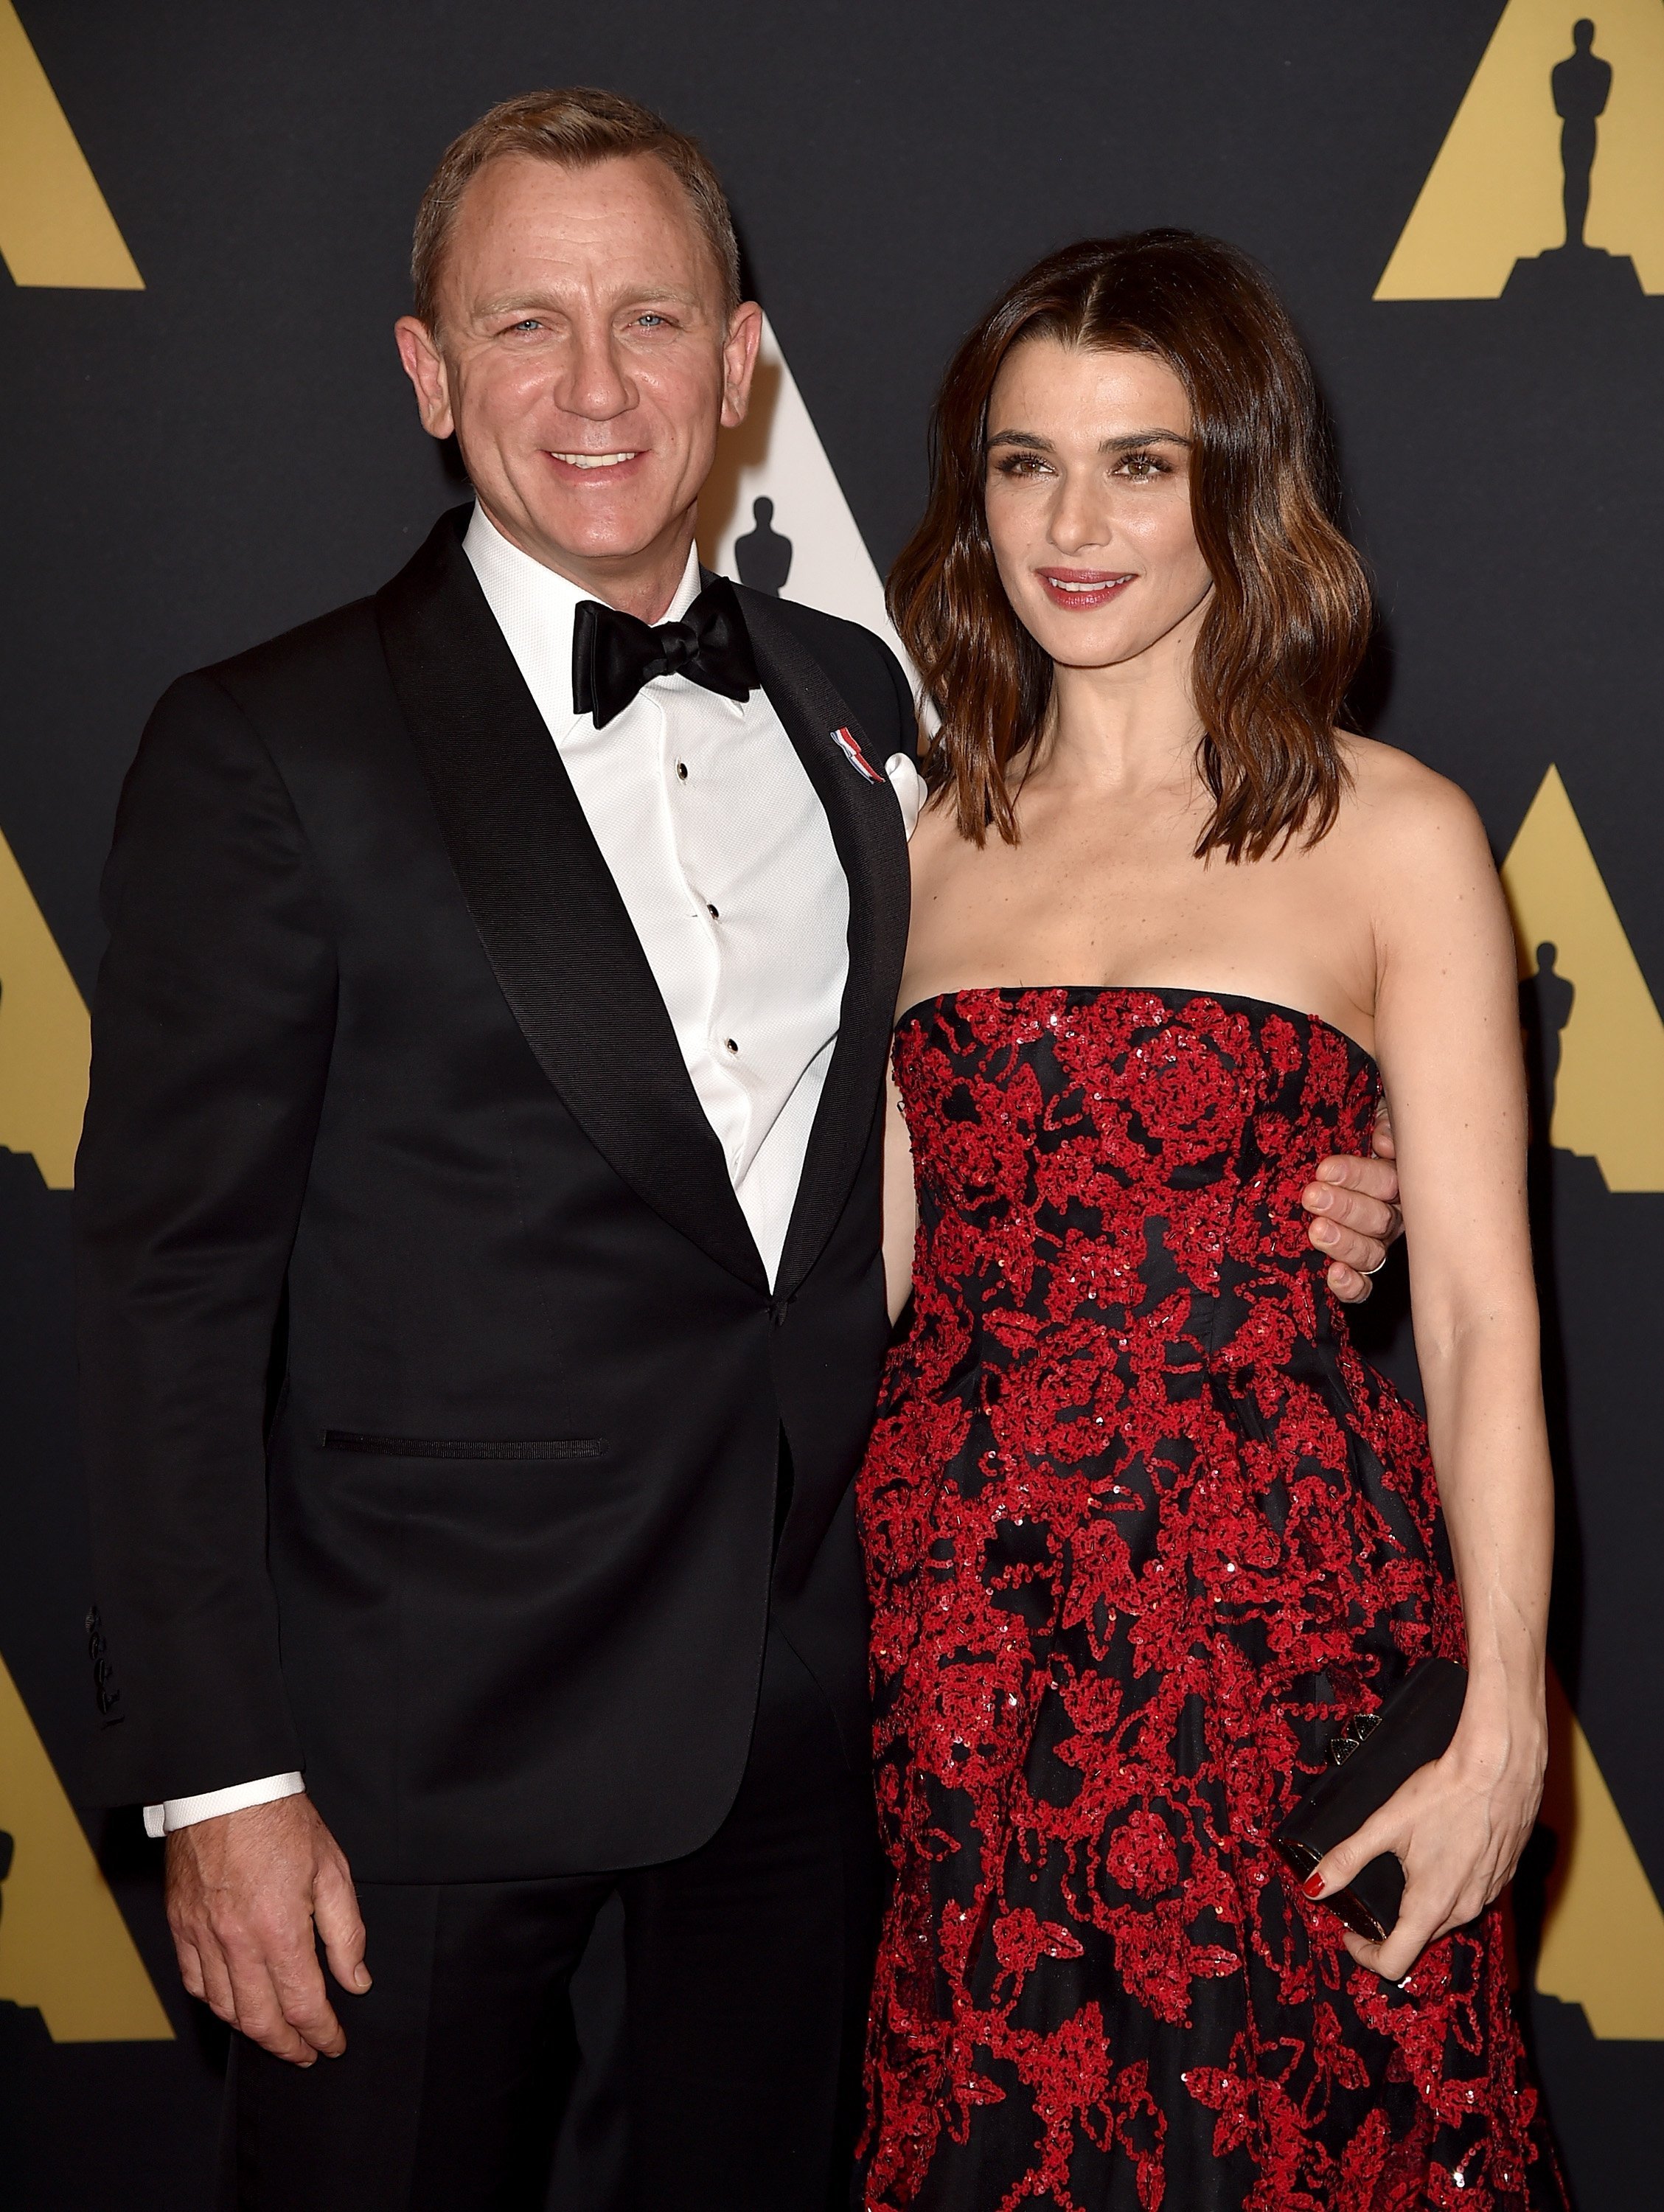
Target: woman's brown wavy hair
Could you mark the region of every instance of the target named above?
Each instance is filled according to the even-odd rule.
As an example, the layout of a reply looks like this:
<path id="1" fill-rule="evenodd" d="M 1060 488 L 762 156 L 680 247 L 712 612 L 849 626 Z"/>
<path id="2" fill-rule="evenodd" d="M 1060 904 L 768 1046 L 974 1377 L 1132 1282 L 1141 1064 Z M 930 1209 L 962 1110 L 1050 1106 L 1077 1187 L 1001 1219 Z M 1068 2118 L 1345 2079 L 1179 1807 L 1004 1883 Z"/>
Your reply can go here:
<path id="1" fill-rule="evenodd" d="M 1299 832 L 1314 842 L 1334 824 L 1347 775 L 1334 732 L 1369 637 L 1372 603 L 1363 565 L 1334 520 L 1338 497 L 1326 428 L 1309 361 L 1289 318 L 1259 268 L 1230 245 L 1179 230 L 1160 229 L 1074 245 L 1047 258 L 1014 283 L 963 343 L 948 371 L 932 420 L 930 497 L 925 518 L 890 575 L 888 606 L 942 721 L 926 762 L 932 790 L 950 787 L 960 833 L 981 844 L 992 823 L 1009 842 L 1018 836 L 1010 769 L 1043 732 L 1051 702 L 1053 665 L 1015 615 L 1000 582 L 987 532 L 985 502 L 988 401 L 1000 367 L 1017 343 L 1044 337 L 1074 347 L 1151 352 L 1168 362 L 1185 386 L 1193 414 L 1192 508 L 1197 541 L 1215 586 L 1193 659 L 1192 691 L 1202 728 L 1197 765 L 1214 802 L 1195 851 L 1259 859 Z"/>

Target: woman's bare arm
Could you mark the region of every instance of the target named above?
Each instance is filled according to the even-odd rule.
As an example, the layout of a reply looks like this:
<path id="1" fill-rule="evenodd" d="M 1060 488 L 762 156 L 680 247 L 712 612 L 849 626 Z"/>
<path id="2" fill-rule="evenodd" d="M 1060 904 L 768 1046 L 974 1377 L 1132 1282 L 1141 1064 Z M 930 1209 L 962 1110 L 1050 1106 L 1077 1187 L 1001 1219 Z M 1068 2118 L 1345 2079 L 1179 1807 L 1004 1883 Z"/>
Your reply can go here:
<path id="1" fill-rule="evenodd" d="M 910 1138 L 893 1074 L 886 1074 L 886 1088 L 883 1204 L 883 1248 L 889 1311 L 892 1324 L 898 1320 L 911 1295 L 916 1217 L 916 1205 Z"/>
<path id="2" fill-rule="evenodd" d="M 1467 1624 L 1470 1684 L 1460 1729 L 1447 1756 L 1423 1770 L 1318 1869 L 1326 1891 L 1343 1887 L 1369 1857 L 1393 1849 L 1406 1864 L 1406 1890 L 1398 1926 L 1379 1948 L 1348 1935 L 1351 1954 L 1392 1980 L 1403 1978 L 1430 1940 L 1473 1918 L 1509 1879 L 1535 1819 L 1545 1763 L 1544 1666 L 1552 1529 L 1552 1477 L 1540 1377 L 1539 1328 L 1526 1206 L 1527 1114 L 1513 939 L 1501 890 L 1477 815 L 1454 787 L 1401 762 L 1369 846 L 1379 869 L 1376 1053 L 1390 1093 L 1409 1250 L 1414 1324 L 1433 1454 Z"/>

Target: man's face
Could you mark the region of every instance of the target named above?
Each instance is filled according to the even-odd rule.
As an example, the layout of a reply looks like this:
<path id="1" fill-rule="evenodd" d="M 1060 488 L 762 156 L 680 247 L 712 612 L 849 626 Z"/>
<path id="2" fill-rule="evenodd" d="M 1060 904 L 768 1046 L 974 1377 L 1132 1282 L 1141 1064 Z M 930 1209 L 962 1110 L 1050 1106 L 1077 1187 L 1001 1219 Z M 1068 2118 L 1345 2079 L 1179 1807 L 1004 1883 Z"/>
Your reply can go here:
<path id="1" fill-rule="evenodd" d="M 726 315 L 716 259 L 675 176 L 654 157 L 629 156 L 574 170 L 526 155 L 493 160 L 470 183 L 446 243 L 436 330 L 405 317 L 398 328 L 400 349 L 431 434 L 456 436 L 470 477 L 492 521 L 525 551 L 616 603 L 656 617 L 680 580 L 699 492 L 713 462 L 718 430 L 744 419 L 761 326 L 761 311 L 751 302 Z"/>

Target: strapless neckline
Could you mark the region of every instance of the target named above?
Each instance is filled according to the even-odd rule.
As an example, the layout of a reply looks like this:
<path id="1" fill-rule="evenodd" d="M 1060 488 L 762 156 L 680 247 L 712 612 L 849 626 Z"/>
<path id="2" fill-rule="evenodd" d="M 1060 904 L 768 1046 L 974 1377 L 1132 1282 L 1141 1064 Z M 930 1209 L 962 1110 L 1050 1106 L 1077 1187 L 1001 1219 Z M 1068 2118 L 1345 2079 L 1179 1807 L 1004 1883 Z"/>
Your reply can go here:
<path id="1" fill-rule="evenodd" d="M 929 994 L 912 1003 L 896 1018 L 895 1030 L 932 1007 L 972 998 L 1013 999 L 1033 995 L 1062 996 L 1072 1001 L 1127 996 L 1152 998 L 1180 1005 L 1202 1001 L 1228 1008 L 1257 1009 L 1326 1032 L 1338 1039 L 1355 1060 L 1379 1077 L 1379 1066 L 1374 1056 L 1345 1030 L 1313 1012 L 1256 996 L 1199 987 L 1127 985 L 1026 984 L 963 987 Z"/>

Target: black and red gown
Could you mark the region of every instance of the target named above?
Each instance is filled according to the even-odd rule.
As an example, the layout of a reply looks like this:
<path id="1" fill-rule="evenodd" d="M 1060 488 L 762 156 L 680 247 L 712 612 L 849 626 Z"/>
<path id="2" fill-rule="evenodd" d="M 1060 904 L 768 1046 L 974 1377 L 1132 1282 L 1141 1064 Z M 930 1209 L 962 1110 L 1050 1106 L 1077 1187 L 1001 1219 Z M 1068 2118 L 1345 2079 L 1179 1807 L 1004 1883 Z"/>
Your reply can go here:
<path id="1" fill-rule="evenodd" d="M 898 1024 L 894 1060 L 914 1151 L 920 1214 L 912 1327 L 891 1353 L 859 1496 L 871 1595 L 878 1799 L 892 1876 L 871 2027 L 864 2195 L 869 2212 L 1505 2212 L 1565 2202 L 1512 2011 L 1498 1911 L 1435 1942 L 1400 1987 L 1352 1963 L 1333 1914 L 1295 1893 L 1269 1839 L 1335 1734 L 1426 1655 L 1463 1656 L 1462 1618 L 1422 1419 L 1354 1350 L 1309 1238 L 1299 1194 L 1325 1154 L 1368 1152 L 1379 1077 L 1364 1051 L 1321 1020 L 1255 1000 L 1178 989 L 965 989 L 914 1006 Z"/>

